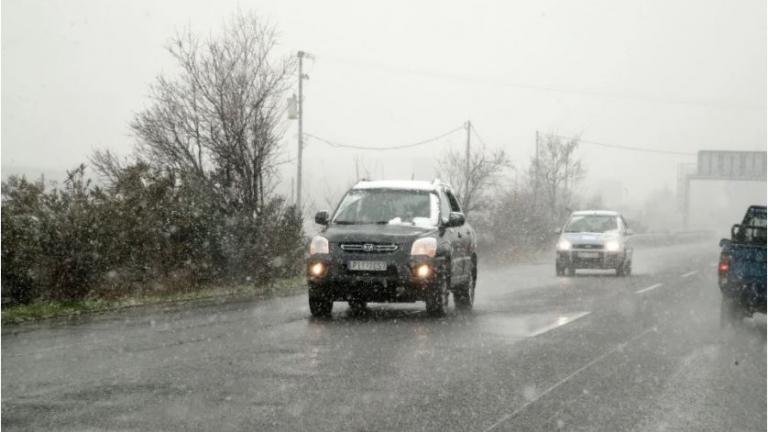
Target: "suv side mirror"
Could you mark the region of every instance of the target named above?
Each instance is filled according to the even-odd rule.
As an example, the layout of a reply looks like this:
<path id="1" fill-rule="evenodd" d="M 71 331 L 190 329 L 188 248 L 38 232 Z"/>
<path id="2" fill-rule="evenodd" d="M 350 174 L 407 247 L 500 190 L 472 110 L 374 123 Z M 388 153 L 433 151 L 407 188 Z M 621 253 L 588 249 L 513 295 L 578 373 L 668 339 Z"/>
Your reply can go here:
<path id="1" fill-rule="evenodd" d="M 560 234 L 562 233 L 562 229 L 558 227 L 556 228 L 554 228 L 553 231 L 554 234 Z"/>
<path id="2" fill-rule="evenodd" d="M 731 241 L 730 239 L 726 239 L 724 238 L 719 241 L 719 245 L 721 248 L 726 246 L 730 245 Z"/>
<path id="3" fill-rule="evenodd" d="M 328 225 L 330 217 L 328 211 L 321 211 L 316 213 L 315 217 L 315 221 L 317 224 L 324 225 Z"/>
<path id="4" fill-rule="evenodd" d="M 635 233 L 634 232 L 631 228 L 627 228 L 625 232 L 625 236 L 631 236 Z"/>
<path id="5" fill-rule="evenodd" d="M 738 224 L 734 224 L 731 229 L 731 238 L 732 240 L 736 240 L 741 230 L 741 226 Z"/>
<path id="6" fill-rule="evenodd" d="M 448 221 L 445 224 L 446 227 L 456 227 L 461 226 L 465 224 L 465 217 L 463 213 L 459 212 L 450 212 Z"/>

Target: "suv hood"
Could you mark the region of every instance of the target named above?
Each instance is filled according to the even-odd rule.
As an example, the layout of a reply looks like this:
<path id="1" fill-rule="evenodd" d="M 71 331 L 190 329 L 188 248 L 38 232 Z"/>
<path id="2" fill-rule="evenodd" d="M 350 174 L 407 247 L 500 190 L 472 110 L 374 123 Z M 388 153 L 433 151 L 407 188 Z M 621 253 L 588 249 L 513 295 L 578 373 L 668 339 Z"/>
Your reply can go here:
<path id="1" fill-rule="evenodd" d="M 320 233 L 327 238 L 330 243 L 351 242 L 392 243 L 402 243 L 412 241 L 421 236 L 430 232 L 437 231 L 437 228 L 433 227 L 428 228 L 424 227 L 405 225 L 396 225 L 390 224 L 384 225 L 363 224 L 359 225 L 331 225 Z"/>

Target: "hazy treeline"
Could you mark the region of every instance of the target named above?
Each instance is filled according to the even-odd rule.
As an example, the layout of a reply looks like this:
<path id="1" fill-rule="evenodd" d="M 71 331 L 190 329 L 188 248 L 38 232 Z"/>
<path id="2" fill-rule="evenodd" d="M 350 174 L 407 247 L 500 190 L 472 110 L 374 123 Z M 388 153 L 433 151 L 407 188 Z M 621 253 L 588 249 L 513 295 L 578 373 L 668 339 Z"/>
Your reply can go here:
<path id="1" fill-rule="evenodd" d="M 536 154 L 527 164 L 515 167 L 502 150 L 490 151 L 482 146 L 472 150 L 468 166 L 463 155 L 456 153 L 449 153 L 441 160 L 440 171 L 448 176 L 462 202 L 462 206 L 478 233 L 479 249 L 486 253 L 510 257 L 551 248 L 554 240 L 554 228 L 559 227 L 572 210 L 587 207 L 598 208 L 603 206 L 598 198 L 587 200 L 574 193 L 576 184 L 586 173 L 577 154 L 579 138 L 565 139 L 556 135 L 544 135 L 538 144 Z M 509 176 L 510 169 L 517 174 L 513 177 Z"/>

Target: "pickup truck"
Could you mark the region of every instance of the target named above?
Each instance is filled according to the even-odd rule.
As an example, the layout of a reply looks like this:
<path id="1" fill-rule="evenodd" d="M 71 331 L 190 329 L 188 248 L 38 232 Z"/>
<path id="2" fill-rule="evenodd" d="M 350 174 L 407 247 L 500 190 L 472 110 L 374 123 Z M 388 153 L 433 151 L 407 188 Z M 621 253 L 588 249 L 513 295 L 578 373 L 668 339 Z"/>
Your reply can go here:
<path id="1" fill-rule="evenodd" d="M 735 224 L 731 229 L 731 239 L 721 239 L 720 244 L 721 250 L 718 268 L 718 283 L 722 294 L 721 309 L 721 326 L 726 327 L 739 322 L 744 316 L 750 316 L 755 312 L 766 313 L 766 206 L 750 206 L 747 211 L 741 224 Z"/>

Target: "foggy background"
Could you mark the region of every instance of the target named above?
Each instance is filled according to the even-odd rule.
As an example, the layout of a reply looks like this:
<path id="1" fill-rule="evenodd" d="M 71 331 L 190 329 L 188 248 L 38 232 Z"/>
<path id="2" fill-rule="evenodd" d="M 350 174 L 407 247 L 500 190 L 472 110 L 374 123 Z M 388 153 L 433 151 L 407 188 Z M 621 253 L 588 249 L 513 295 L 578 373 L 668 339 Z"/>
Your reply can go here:
<path id="1" fill-rule="evenodd" d="M 148 86 L 158 74 L 173 72 L 174 65 L 164 48 L 172 36 L 187 26 L 200 35 L 215 31 L 235 10 L 253 10 L 277 26 L 282 51 L 289 56 L 302 49 L 315 57 L 305 62 L 304 132 L 343 144 L 380 147 L 412 143 L 444 133 L 470 120 L 489 149 L 504 148 L 514 165 L 505 181 L 514 182 L 533 157 L 536 131 L 583 138 L 578 152 L 587 173 L 579 188 L 584 195 L 601 194 L 606 205 L 647 210 L 660 200 L 675 201 L 679 165 L 695 163 L 697 150 L 765 150 L 766 135 L 766 6 L 764 1 L 689 1 L 630 2 L 596 1 L 575 3 L 550 1 L 461 3 L 393 1 L 374 5 L 351 2 L 260 1 L 256 2 L 148 1 L 3 1 L 2 20 L 2 177 L 17 173 L 60 180 L 65 170 L 87 160 L 93 150 L 106 148 L 128 155 L 135 141 L 127 127 L 134 114 L 148 105 Z M 434 179 L 442 149 L 463 149 L 466 138 L 461 131 L 425 146 L 390 152 L 352 151 L 307 138 L 304 154 L 304 201 L 308 211 L 330 207 L 360 173 L 361 177 Z M 296 121 L 286 119 L 278 192 L 290 198 L 296 170 Z M 602 147 L 589 142 L 687 153 L 691 155 L 656 154 Z M 756 183 L 737 204 L 765 198 L 765 183 Z M 713 192 L 697 184 L 692 203 Z M 698 212 L 698 219 L 721 211 Z"/>

